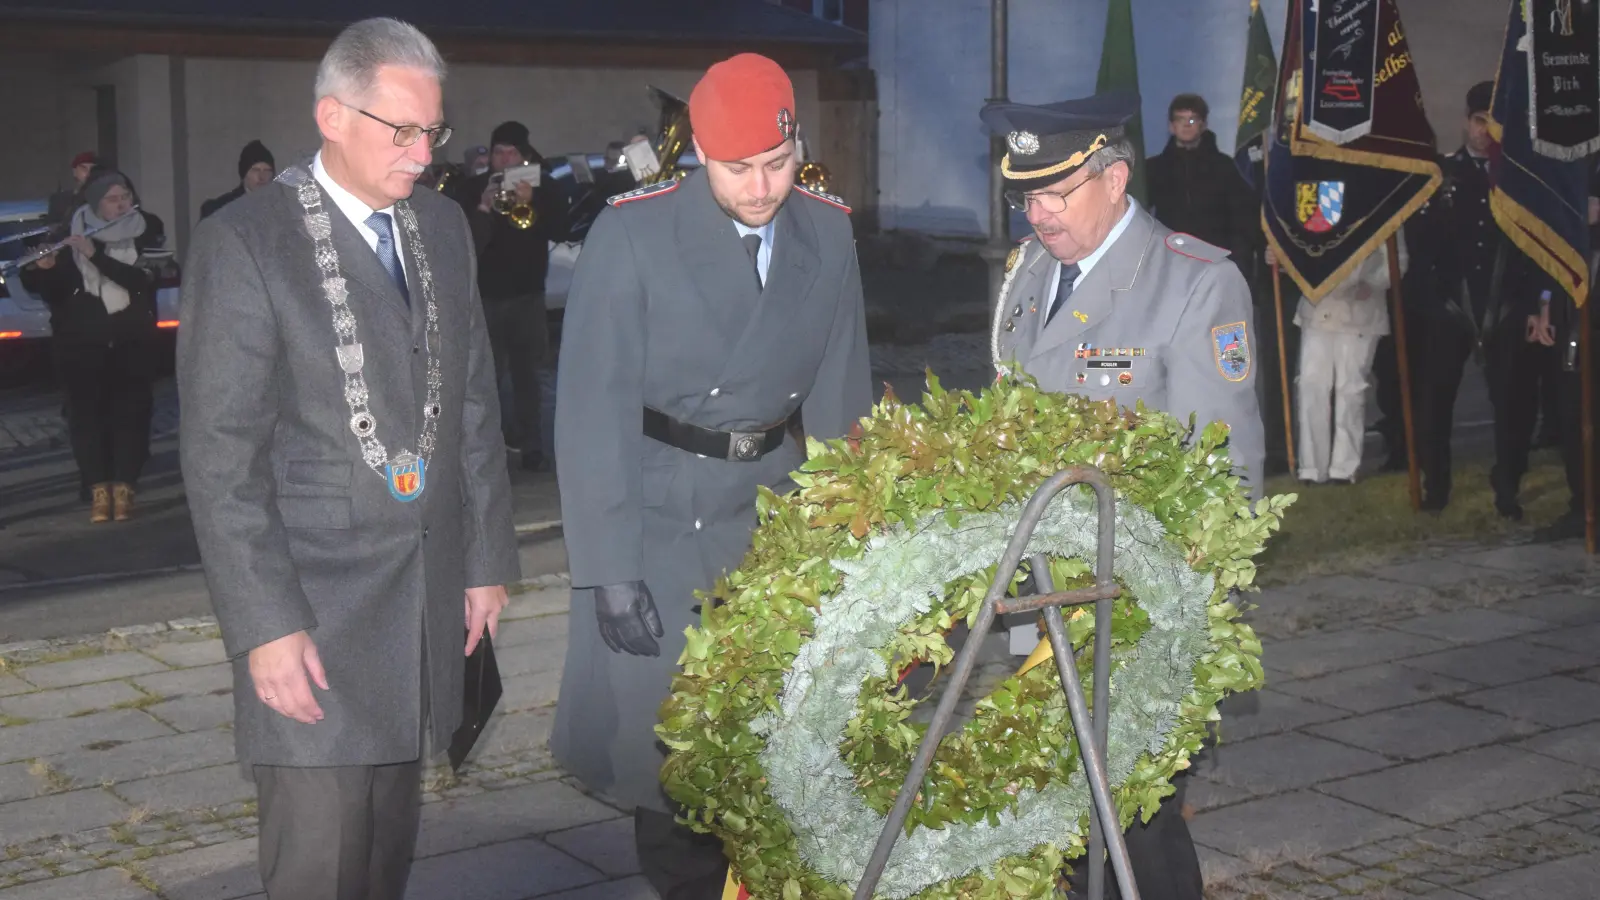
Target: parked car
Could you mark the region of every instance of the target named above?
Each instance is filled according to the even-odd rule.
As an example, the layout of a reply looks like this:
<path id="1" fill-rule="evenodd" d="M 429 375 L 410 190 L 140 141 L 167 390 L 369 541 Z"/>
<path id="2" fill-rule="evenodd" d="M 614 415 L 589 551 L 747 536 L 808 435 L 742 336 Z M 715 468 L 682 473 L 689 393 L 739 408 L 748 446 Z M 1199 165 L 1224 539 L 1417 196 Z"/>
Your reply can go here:
<path id="1" fill-rule="evenodd" d="M 51 335 L 49 310 L 44 301 L 27 290 L 15 270 L 0 268 L 0 384 L 15 384 L 48 371 L 48 348 Z M 48 200 L 0 202 L 0 267 L 28 255 L 56 236 L 45 236 L 8 240 L 4 238 L 31 232 L 46 226 Z M 158 324 L 167 334 L 163 342 L 162 371 L 171 371 L 174 358 L 181 270 L 171 250 L 158 248 L 146 252 L 146 258 L 157 264 L 160 278 L 157 296 Z"/>

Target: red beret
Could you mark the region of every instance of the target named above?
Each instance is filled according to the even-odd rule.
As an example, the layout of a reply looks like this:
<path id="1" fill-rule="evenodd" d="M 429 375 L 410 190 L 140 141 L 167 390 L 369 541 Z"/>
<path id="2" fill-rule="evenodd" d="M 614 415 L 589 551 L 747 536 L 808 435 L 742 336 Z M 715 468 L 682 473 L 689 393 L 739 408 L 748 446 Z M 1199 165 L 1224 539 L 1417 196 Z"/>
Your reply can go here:
<path id="1" fill-rule="evenodd" d="M 721 161 L 738 161 L 771 150 L 794 136 L 796 127 L 794 93 L 790 78 L 776 62 L 758 54 L 744 53 L 713 65 L 694 88 L 689 99 L 689 111 L 693 133 L 707 157 Z"/>
<path id="2" fill-rule="evenodd" d="M 99 161 L 97 155 L 91 151 L 82 151 L 73 158 L 70 168 L 74 169 L 81 165 L 89 164 L 90 165 L 98 164 Z"/>

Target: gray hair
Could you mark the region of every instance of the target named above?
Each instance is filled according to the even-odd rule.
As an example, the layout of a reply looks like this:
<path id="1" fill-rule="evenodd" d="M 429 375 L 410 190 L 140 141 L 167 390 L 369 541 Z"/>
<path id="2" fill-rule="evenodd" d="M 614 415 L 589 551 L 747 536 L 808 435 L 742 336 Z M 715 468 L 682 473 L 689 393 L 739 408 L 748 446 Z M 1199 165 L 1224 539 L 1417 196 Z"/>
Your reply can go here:
<path id="1" fill-rule="evenodd" d="M 344 102 L 362 103 L 367 99 L 375 85 L 378 70 L 385 66 L 421 69 L 442 82 L 446 74 L 446 65 L 432 41 L 416 27 L 392 18 L 369 18 L 351 24 L 340 33 L 329 47 L 319 65 L 315 85 L 316 100 L 331 96 Z"/>
<path id="2" fill-rule="evenodd" d="M 1133 145 L 1124 137 L 1092 153 L 1085 164 L 1085 168 L 1093 175 L 1097 175 L 1105 171 L 1118 162 L 1125 162 L 1131 172 L 1135 155 Z"/>

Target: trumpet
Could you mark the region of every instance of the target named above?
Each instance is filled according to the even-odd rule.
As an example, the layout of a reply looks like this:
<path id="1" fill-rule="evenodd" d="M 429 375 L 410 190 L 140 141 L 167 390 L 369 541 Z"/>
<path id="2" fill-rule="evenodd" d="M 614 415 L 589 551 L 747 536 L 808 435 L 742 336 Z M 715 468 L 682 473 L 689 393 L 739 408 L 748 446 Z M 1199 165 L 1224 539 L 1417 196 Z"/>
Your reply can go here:
<path id="1" fill-rule="evenodd" d="M 506 216 L 513 227 L 522 230 L 532 227 L 538 217 L 531 205 L 520 203 L 517 198 L 515 190 L 504 186 L 504 173 L 496 173 L 491 178 L 491 184 L 500 185 L 491 204 L 494 212 Z"/>
<path id="2" fill-rule="evenodd" d="M 68 240 L 62 240 L 38 249 L 31 253 L 17 259 L 0 264 L 0 282 L 24 267 L 31 265 L 63 249 L 68 246 Z M 128 212 L 102 224 L 85 230 L 81 237 L 90 237 L 119 223 L 139 213 L 140 207 L 135 204 Z"/>

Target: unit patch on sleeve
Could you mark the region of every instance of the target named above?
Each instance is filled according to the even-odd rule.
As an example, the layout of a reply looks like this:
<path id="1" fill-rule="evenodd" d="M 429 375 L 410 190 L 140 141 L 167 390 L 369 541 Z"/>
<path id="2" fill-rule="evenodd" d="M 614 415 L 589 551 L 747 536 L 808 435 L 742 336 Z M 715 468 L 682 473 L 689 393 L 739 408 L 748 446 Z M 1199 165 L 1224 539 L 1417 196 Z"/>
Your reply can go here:
<path id="1" fill-rule="evenodd" d="M 1213 328 L 1211 333 L 1215 360 L 1219 371 L 1225 379 L 1231 382 L 1243 381 L 1250 374 L 1251 358 L 1246 323 L 1238 322 Z"/>

